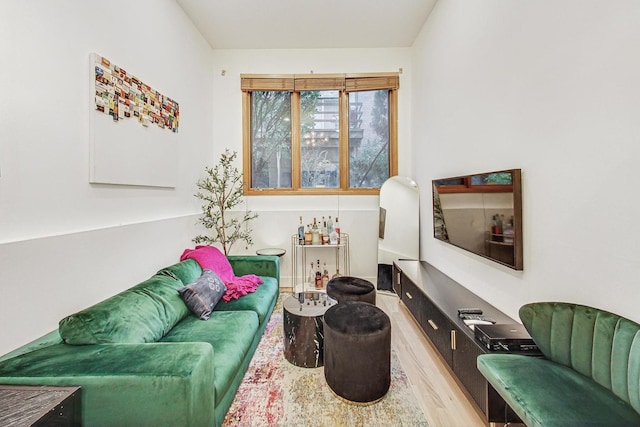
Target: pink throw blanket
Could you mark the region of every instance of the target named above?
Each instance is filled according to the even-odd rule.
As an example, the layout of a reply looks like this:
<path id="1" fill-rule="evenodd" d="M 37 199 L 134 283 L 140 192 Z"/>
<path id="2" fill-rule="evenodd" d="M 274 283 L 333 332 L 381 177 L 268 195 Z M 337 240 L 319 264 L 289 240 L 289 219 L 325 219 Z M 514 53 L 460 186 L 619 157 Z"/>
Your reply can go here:
<path id="1" fill-rule="evenodd" d="M 228 289 L 222 298 L 226 302 L 235 299 L 255 291 L 259 285 L 263 283 L 262 279 L 258 275 L 251 274 L 238 277 L 234 273 L 229 261 L 223 253 L 215 247 L 199 245 L 192 249 L 185 249 L 179 260 L 182 261 L 189 258 L 198 262 L 202 269 L 209 269 L 216 273 Z"/>

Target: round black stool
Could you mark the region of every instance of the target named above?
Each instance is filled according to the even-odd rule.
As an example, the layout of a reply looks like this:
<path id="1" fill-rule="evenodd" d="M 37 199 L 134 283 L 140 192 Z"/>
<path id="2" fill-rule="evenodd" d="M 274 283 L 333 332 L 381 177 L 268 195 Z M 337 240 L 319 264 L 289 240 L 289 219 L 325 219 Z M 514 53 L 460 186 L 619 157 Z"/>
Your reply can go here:
<path id="1" fill-rule="evenodd" d="M 388 316 L 380 309 L 372 304 L 356 301 L 346 301 L 337 304 L 327 310 L 324 316 L 324 373 L 326 381 L 332 391 L 339 397 L 356 404 L 372 404 L 384 397 L 390 386 L 391 324 Z"/>
<path id="2" fill-rule="evenodd" d="M 375 305 L 376 299 L 375 288 L 373 284 L 367 280 L 356 277 L 346 276 L 340 276 L 330 280 L 327 285 L 327 294 L 339 302 L 352 301 L 360 301 L 369 303 Z"/>

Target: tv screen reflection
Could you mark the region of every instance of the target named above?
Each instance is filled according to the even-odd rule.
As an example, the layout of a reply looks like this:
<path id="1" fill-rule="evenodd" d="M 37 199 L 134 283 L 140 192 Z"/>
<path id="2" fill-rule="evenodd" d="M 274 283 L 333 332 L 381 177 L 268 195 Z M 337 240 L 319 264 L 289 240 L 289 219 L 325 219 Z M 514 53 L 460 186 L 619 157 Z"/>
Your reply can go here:
<path id="1" fill-rule="evenodd" d="M 520 168 L 501 171 L 439 179 L 433 181 L 433 201 L 434 237 L 438 239 L 517 270 L 523 270 L 522 251 L 522 229 L 521 174 Z"/>

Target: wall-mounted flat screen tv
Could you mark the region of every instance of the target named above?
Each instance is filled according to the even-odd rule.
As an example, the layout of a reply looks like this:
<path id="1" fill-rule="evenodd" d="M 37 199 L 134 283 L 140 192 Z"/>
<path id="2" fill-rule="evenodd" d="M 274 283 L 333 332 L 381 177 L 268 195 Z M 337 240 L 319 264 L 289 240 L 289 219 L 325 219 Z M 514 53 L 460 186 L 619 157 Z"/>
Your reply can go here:
<path id="1" fill-rule="evenodd" d="M 522 229 L 522 206 L 521 169 L 506 170 L 445 178 L 433 180 L 433 203 L 434 237 L 488 259 L 517 270 L 523 270 Z"/>

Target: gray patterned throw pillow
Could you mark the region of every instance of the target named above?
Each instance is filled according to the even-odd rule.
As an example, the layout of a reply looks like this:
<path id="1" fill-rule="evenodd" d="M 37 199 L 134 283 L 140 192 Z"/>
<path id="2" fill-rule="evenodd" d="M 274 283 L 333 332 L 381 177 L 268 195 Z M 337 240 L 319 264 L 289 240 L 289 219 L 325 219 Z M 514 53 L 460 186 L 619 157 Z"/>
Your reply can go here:
<path id="1" fill-rule="evenodd" d="M 205 269 L 200 277 L 194 282 L 177 289 L 178 292 L 189 309 L 202 320 L 208 320 L 213 309 L 226 291 L 226 287 L 220 278 L 211 270 Z"/>

